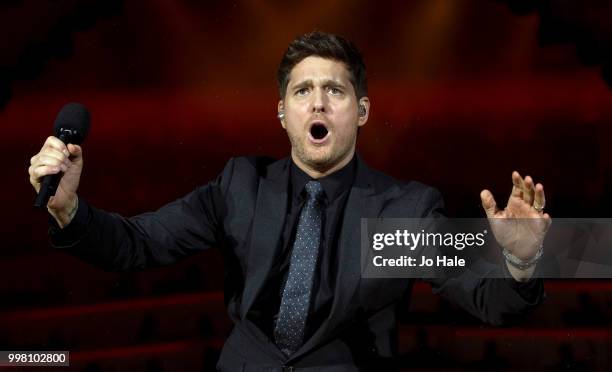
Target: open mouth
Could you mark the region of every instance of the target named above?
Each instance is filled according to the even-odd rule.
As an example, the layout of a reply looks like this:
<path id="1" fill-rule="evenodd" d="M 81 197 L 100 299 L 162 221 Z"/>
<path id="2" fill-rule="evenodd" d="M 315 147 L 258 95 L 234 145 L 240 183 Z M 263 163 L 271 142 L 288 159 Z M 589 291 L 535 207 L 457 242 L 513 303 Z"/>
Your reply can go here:
<path id="1" fill-rule="evenodd" d="M 326 137 L 328 133 L 328 129 L 321 123 L 315 123 L 311 126 L 310 131 L 310 133 L 313 139 L 317 140 L 321 140 L 325 138 Z"/>

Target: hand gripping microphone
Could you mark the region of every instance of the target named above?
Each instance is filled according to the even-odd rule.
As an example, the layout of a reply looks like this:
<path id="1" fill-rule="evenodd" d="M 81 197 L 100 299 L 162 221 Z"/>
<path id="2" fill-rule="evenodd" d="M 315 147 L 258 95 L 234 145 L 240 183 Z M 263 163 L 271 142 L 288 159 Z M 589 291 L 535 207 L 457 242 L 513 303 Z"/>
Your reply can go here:
<path id="1" fill-rule="evenodd" d="M 54 136 L 66 144 L 73 143 L 71 144 L 79 145 L 84 141 L 88 133 L 90 125 L 90 116 L 86 107 L 78 103 L 69 103 L 62 108 L 58 114 L 54 124 Z M 44 176 L 41 181 L 41 187 L 34 204 L 34 208 L 46 208 L 49 198 L 54 196 L 62 176 L 62 172 L 56 174 Z"/>

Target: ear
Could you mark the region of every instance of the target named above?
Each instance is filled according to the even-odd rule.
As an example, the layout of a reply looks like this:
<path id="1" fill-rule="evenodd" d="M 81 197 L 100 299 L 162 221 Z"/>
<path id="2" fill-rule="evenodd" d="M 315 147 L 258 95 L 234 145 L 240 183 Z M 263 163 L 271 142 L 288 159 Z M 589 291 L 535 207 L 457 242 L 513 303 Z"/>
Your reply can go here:
<path id="1" fill-rule="evenodd" d="M 277 114 L 283 128 L 286 129 L 286 127 L 284 117 L 284 104 L 283 100 L 279 100 L 277 107 Z"/>
<path id="2" fill-rule="evenodd" d="M 360 98 L 358 105 L 364 107 L 365 110 L 364 115 L 359 115 L 358 126 L 360 127 L 366 124 L 367 121 L 369 117 L 370 109 L 370 102 L 368 96 L 363 96 L 365 97 Z"/>

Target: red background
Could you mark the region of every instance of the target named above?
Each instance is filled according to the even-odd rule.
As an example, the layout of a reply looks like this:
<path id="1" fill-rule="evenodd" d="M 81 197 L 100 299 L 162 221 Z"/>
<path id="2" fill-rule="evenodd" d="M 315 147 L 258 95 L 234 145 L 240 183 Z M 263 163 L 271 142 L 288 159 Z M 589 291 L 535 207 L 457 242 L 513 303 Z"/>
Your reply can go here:
<path id="1" fill-rule="evenodd" d="M 169 268 L 142 273 L 107 274 L 47 247 L 46 216 L 31 209 L 34 195 L 26 174 L 29 161 L 50 133 L 57 112 L 65 102 L 78 101 L 90 108 L 93 126 L 84 147 L 85 169 L 79 195 L 98 207 L 128 215 L 153 210 L 214 177 L 232 155 L 264 154 L 279 157 L 288 155 L 289 143 L 275 116 L 278 97 L 275 80 L 276 67 L 288 43 L 299 34 L 317 29 L 344 35 L 362 48 L 368 69 L 372 113 L 358 140 L 358 150 L 369 165 L 401 179 L 416 179 L 441 189 L 451 216 L 481 217 L 479 190 L 489 187 L 502 205 L 511 188 L 510 173 L 515 169 L 545 184 L 548 211 L 554 217 L 605 217 L 609 216 L 612 157 L 609 145 L 612 95 L 597 63 L 582 63 L 575 43 L 541 44 L 541 16 L 536 12 L 518 16 L 500 1 L 315 1 L 294 3 L 247 1 L 57 1 L 8 1 L 0 6 L 0 123 L 4 133 L 1 150 L 4 168 L 0 299 L 0 344 L 5 349 L 71 349 L 74 369 L 124 370 L 192 369 L 212 366 L 229 324 L 222 305 L 222 259 L 214 250 Z M 448 310 L 448 305 L 419 285 L 402 325 L 400 349 L 406 366 L 468 369 L 497 366 L 551 368 L 562 366 L 599 369 L 608 366 L 612 285 L 606 281 L 548 282 L 549 301 L 520 325 L 507 329 L 490 329 Z M 609 14 L 586 8 L 592 25 Z"/>

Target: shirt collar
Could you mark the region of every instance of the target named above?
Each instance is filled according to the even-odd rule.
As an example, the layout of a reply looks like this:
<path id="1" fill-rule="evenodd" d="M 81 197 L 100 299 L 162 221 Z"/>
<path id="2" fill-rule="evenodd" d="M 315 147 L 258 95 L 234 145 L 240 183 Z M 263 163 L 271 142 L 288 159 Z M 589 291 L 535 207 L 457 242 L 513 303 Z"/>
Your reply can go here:
<path id="1" fill-rule="evenodd" d="M 356 156 L 354 155 L 350 161 L 344 167 L 325 177 L 318 179 L 324 189 L 326 198 L 329 203 L 333 201 L 342 194 L 342 193 L 350 188 L 353 182 L 356 171 Z M 292 192 L 295 197 L 299 197 L 302 193 L 307 182 L 308 182 L 314 179 L 311 177 L 298 167 L 292 160 L 291 163 L 291 176 Z"/>

